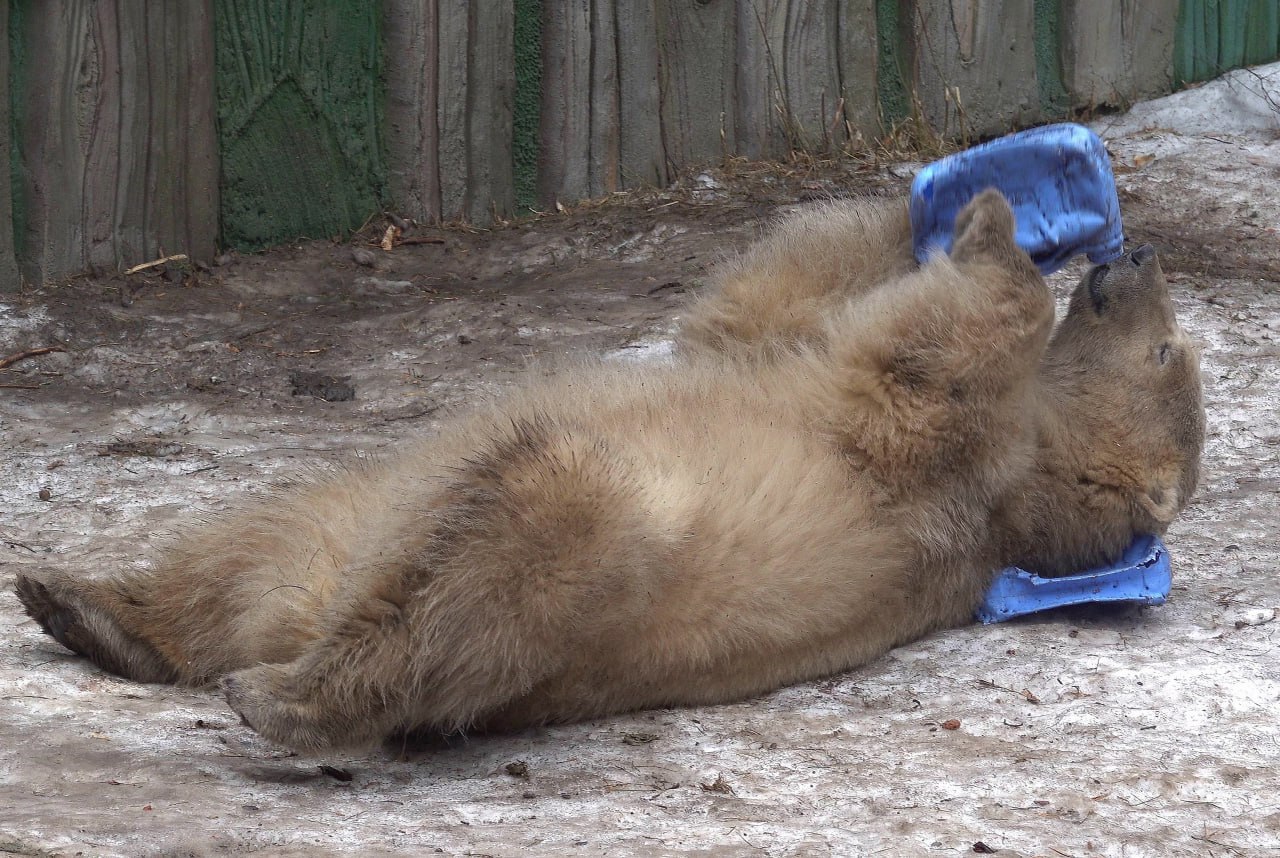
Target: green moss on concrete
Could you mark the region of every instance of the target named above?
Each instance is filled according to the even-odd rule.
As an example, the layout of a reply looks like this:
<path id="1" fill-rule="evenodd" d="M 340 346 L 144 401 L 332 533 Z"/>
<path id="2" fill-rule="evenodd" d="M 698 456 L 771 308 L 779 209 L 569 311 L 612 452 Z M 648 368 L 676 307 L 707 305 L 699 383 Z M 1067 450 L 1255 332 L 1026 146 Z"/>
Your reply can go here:
<path id="1" fill-rule="evenodd" d="M 877 63 L 877 91 L 882 118 L 886 126 L 910 116 L 910 100 L 905 71 L 906 51 L 898 0 L 876 0 L 875 6 L 878 50 Z"/>
<path id="2" fill-rule="evenodd" d="M 1034 28 L 1036 68 L 1040 105 L 1046 118 L 1063 116 L 1070 107 L 1070 100 L 1064 84 L 1061 58 L 1062 54 L 1061 9 L 1060 0 L 1036 0 Z"/>
<path id="3" fill-rule="evenodd" d="M 257 249 L 301 237 L 321 238 L 340 235 L 359 227 L 386 197 L 386 172 L 382 141 L 381 44 L 379 4 L 350 0 L 215 0 L 216 71 L 221 171 L 221 229 L 223 244 L 243 249 Z"/>
<path id="4" fill-rule="evenodd" d="M 536 199 L 542 71 L 541 46 L 542 15 L 540 0 L 515 0 L 514 40 L 515 75 L 513 147 L 514 198 L 517 209 L 526 210 L 534 206 Z"/>

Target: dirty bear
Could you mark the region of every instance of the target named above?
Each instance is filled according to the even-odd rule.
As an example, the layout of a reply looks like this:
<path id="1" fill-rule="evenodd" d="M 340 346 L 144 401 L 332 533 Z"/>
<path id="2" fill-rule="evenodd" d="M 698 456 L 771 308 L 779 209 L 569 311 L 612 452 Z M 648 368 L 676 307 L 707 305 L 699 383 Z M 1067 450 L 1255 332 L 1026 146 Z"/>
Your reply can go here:
<path id="1" fill-rule="evenodd" d="M 1055 331 L 1052 294 L 1015 241 L 1012 211 L 1000 193 L 986 190 L 956 220 L 952 252 L 915 264 L 904 199 L 832 202 L 792 216 L 718 273 L 718 281 L 685 313 L 674 361 L 653 366 L 580 365 L 523 387 L 393 456 L 272 491 L 241 509 L 192 526 L 149 568 L 101 579 L 51 571 L 19 576 L 15 588 L 27 612 L 56 640 L 107 670 L 144 683 L 219 684 L 231 707 L 260 735 L 299 750 L 368 744 L 395 734 L 511 729 L 639 709 L 729 702 L 852 668 L 933 631 L 968 622 L 997 569 L 1014 564 L 1052 576 L 1115 558 L 1137 533 L 1163 533 L 1194 492 L 1204 431 L 1197 350 L 1177 324 L 1157 255 L 1146 245 L 1085 275 Z"/>

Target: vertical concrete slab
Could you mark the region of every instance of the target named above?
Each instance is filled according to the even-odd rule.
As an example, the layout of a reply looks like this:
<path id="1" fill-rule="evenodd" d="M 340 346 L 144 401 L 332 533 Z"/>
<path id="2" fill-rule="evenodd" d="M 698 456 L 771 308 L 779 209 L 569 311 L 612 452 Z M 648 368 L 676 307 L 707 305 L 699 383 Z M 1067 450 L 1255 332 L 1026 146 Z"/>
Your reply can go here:
<path id="1" fill-rule="evenodd" d="M 730 150 L 736 137 L 735 85 L 737 4 L 732 0 L 657 0 L 656 6 L 660 108 L 664 151 L 670 163 L 679 166 L 718 161 Z"/>
<path id="2" fill-rule="evenodd" d="M 782 87 L 784 60 L 783 44 L 786 36 L 787 0 L 746 0 L 740 4 L 737 22 L 734 102 L 737 115 L 733 145 L 736 153 L 755 159 L 775 157 L 786 152 L 790 145 L 786 124 L 783 120 L 784 98 Z"/>
<path id="3" fill-rule="evenodd" d="M 138 0 L 107 0 L 91 4 L 53 0 L 23 10 L 14 39 L 25 58 L 13 95 L 22 207 L 15 244 L 24 275 L 36 283 L 54 280 L 94 268 L 114 270 L 166 254 L 185 253 L 196 259 L 209 259 L 215 251 L 219 194 L 214 122 L 212 13 L 211 0 L 153 7 Z"/>
<path id="4" fill-rule="evenodd" d="M 593 46 L 591 62 L 590 99 L 590 192 L 593 197 L 617 191 L 621 185 L 620 140 L 619 56 L 616 12 L 613 0 L 592 0 L 591 30 Z"/>
<path id="5" fill-rule="evenodd" d="M 748 0 L 739 4 L 736 73 L 737 151 L 752 157 L 781 157 L 789 151 L 829 152 L 843 144 L 845 137 L 839 54 L 841 35 L 838 4 L 832 0 Z"/>
<path id="6" fill-rule="evenodd" d="M 597 196 L 615 191 L 621 186 L 621 116 L 618 19 L 614 0 L 549 0 L 543 5 L 541 130 L 539 160 L 539 202 L 545 206 L 564 201 Z"/>
<path id="7" fill-rule="evenodd" d="M 1142 98 L 1165 93 L 1171 89 L 1173 78 L 1173 56 L 1179 0 L 1063 0 L 1061 8 L 1064 81 L 1074 107 L 1126 106 Z"/>
<path id="8" fill-rule="evenodd" d="M 1178 0 L 1122 0 L 1122 18 L 1123 54 L 1126 64 L 1127 84 L 1124 105 L 1169 93 L 1173 86 L 1173 53 L 1177 30 Z"/>
<path id="9" fill-rule="evenodd" d="M 441 216 L 446 219 L 468 218 L 467 196 L 470 168 L 470 129 L 468 121 L 471 80 L 469 59 L 472 31 L 470 9 L 472 4 L 466 0 L 439 0 L 438 44 L 438 77 L 439 95 L 436 115 L 441 205 Z"/>
<path id="10" fill-rule="evenodd" d="M 382 0 L 382 26 L 386 83 L 386 140 L 390 205 L 400 214 L 426 223 L 441 218 L 441 206 L 437 116 L 439 92 L 437 35 L 439 20 L 439 0 Z"/>
<path id="11" fill-rule="evenodd" d="M 849 127 L 871 137 L 878 131 L 876 88 L 876 30 L 873 0 L 748 0 L 739 3 L 736 72 L 736 150 L 750 157 L 784 157 L 789 150 L 823 153 L 837 151 L 847 143 Z"/>
<path id="12" fill-rule="evenodd" d="M 547 0 L 543 3 L 542 48 L 542 76 L 538 170 L 538 203 L 543 206 L 585 198 L 592 194 L 590 178 L 592 91 L 592 0 Z"/>
<path id="13" fill-rule="evenodd" d="M 514 195 L 512 149 L 515 82 L 514 63 L 514 8 L 511 0 L 472 3 L 472 35 L 471 39 L 468 132 L 470 147 L 469 187 L 467 197 L 467 216 L 473 220 L 487 221 L 490 215 L 509 216 L 514 209 Z"/>
<path id="14" fill-rule="evenodd" d="M 838 67 L 841 94 L 844 101 L 844 117 L 853 133 L 859 133 L 868 142 L 875 140 L 882 132 L 879 109 L 878 52 L 879 39 L 875 0 L 847 0 L 837 3 L 838 17 Z"/>
<path id="15" fill-rule="evenodd" d="M 665 184 L 670 177 L 662 130 L 657 12 L 654 0 L 615 0 L 614 11 L 617 33 L 618 88 L 619 94 L 619 153 L 621 180 L 626 187 Z"/>
<path id="16" fill-rule="evenodd" d="M 785 29 L 782 44 L 782 76 L 781 89 L 784 121 L 791 129 L 793 147 L 810 152 L 825 153 L 838 150 L 845 142 L 843 94 L 840 77 L 840 26 L 839 3 L 834 0 L 785 0 Z"/>
<path id="17" fill-rule="evenodd" d="M 1041 119 L 1036 71 L 1035 42 L 1035 12 L 1033 0 L 914 0 L 908 5 L 912 83 L 920 98 L 927 119 L 937 131 L 953 136 L 970 136 L 1001 133 Z"/>
<path id="18" fill-rule="evenodd" d="M 10 9 L 8 0 L 0 0 L 0 293 L 16 291 L 22 285 L 17 267 L 14 246 L 15 236 L 11 161 L 12 155 L 10 108 L 10 35 L 9 31 Z"/>
<path id="19" fill-rule="evenodd" d="M 439 0 L 438 64 L 439 88 L 438 119 L 439 160 L 442 216 L 447 219 L 459 218 L 486 223 L 494 212 L 504 216 L 514 210 L 514 171 L 512 155 L 515 82 L 514 57 L 514 7 L 511 2 L 471 3 L 464 0 Z"/>

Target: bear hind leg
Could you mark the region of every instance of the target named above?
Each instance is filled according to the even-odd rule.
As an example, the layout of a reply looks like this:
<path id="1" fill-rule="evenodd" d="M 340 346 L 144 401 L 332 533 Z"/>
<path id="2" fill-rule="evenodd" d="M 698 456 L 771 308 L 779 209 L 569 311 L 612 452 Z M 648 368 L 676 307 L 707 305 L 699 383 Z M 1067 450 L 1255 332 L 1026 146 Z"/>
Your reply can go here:
<path id="1" fill-rule="evenodd" d="M 300 657 L 286 664 L 266 664 L 236 671 L 223 678 L 220 685 L 230 706 L 250 728 L 274 742 L 298 750 L 367 746 L 400 732 L 417 729 L 445 734 L 465 729 L 529 689 L 552 671 L 563 653 L 557 631 L 566 625 L 563 613 L 548 605 L 519 607 L 497 593 L 505 577 L 510 590 L 518 591 L 517 571 L 500 557 L 507 547 L 500 544 L 480 556 L 495 573 L 488 582 L 449 570 L 415 573 L 410 564 L 385 570 L 373 592 L 366 593 L 330 620 L 328 634 L 309 645 Z M 408 583 L 423 576 L 437 578 L 423 588 Z"/>
<path id="2" fill-rule="evenodd" d="M 130 632 L 115 609 L 127 608 L 123 587 L 116 584 L 74 579 L 59 573 L 46 573 L 42 575 L 20 574 L 15 582 L 15 591 L 26 612 L 48 634 L 64 646 L 110 672 L 138 682 L 151 683 L 171 683 L 177 681 L 180 673 L 151 644 Z"/>
<path id="3" fill-rule="evenodd" d="M 665 566 L 666 542 L 628 476 L 629 461 L 591 433 L 515 422 L 512 429 L 474 453 L 442 498 L 421 541 L 401 547 L 399 554 L 369 559 L 370 567 L 352 570 L 349 579 L 364 582 L 359 590 L 338 601 L 324 621 L 325 633 L 290 663 L 258 666 L 229 674 L 222 685 L 229 703 L 253 729 L 275 742 L 298 749 L 367 745 L 406 730 L 420 729 L 447 734 L 479 724 L 563 669 L 569 654 L 592 646 L 646 610 Z"/>

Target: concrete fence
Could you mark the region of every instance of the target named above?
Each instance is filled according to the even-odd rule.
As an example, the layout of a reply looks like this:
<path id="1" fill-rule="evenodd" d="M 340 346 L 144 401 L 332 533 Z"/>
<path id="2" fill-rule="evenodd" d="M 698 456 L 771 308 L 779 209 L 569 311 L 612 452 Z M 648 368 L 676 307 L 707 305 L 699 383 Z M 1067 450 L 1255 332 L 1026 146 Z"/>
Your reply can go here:
<path id="1" fill-rule="evenodd" d="M 0 289 L 97 270 L 112 271 L 175 252 L 206 260 L 220 247 L 256 249 L 296 238 L 342 235 L 384 208 L 422 221 L 489 218 L 644 184 L 663 184 L 682 168 L 735 155 L 767 159 L 795 150 L 827 153 L 871 141 L 910 115 L 945 134 L 975 138 L 1089 109 L 1123 105 L 1280 54 L 1280 0 L 542 0 L 184 0 L 0 0 L 0 84 L 9 95 L 0 129 L 0 154 L 12 167 L 0 176 L 0 208 L 14 228 L 0 231 Z"/>

